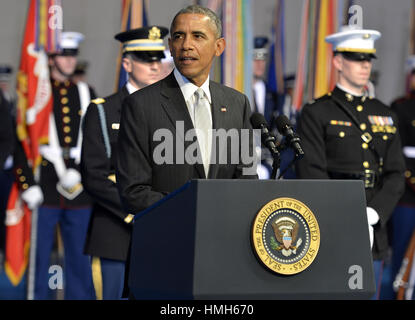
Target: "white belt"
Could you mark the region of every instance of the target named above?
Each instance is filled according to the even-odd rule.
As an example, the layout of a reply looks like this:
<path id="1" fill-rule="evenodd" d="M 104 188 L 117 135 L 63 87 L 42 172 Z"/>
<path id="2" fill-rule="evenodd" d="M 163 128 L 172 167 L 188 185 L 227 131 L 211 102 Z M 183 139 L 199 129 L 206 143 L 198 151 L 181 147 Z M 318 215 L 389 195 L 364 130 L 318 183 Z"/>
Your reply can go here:
<path id="1" fill-rule="evenodd" d="M 403 152 L 406 157 L 409 158 L 415 158 L 415 147 L 411 146 L 404 146 L 403 148 Z"/>
<path id="2" fill-rule="evenodd" d="M 55 148 L 48 145 L 43 145 L 39 147 L 40 151 L 40 154 L 45 158 L 49 160 L 50 158 L 55 159 L 56 157 L 60 157 L 73 159 L 77 159 L 80 155 L 81 151 L 79 147 L 63 148 Z"/>

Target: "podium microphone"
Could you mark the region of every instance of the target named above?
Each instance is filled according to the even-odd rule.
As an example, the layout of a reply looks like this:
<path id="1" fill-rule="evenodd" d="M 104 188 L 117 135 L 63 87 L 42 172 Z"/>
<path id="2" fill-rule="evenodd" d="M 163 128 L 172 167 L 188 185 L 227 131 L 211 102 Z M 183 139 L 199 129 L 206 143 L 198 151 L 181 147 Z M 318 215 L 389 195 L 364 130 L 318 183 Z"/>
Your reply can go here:
<path id="1" fill-rule="evenodd" d="M 299 136 L 295 134 L 292 128 L 292 126 L 288 118 L 284 115 L 281 115 L 277 117 L 276 121 L 276 125 L 279 132 L 284 136 L 285 136 L 290 146 L 294 149 L 296 156 L 297 159 L 301 159 L 304 155 L 304 152 L 301 146 Z"/>
<path id="2" fill-rule="evenodd" d="M 261 130 L 261 140 L 264 146 L 266 146 L 274 156 L 276 153 L 278 156 L 279 152 L 275 143 L 276 139 L 268 129 L 268 126 L 266 120 L 262 114 L 258 113 L 253 113 L 251 116 L 250 121 L 254 129 L 258 129 Z"/>

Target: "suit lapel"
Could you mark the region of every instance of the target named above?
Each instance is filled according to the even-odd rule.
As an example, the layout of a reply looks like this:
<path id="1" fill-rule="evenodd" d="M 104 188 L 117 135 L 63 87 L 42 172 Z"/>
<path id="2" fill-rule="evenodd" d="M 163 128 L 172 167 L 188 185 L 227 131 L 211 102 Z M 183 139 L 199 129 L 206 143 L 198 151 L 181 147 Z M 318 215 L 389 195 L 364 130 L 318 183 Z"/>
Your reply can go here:
<path id="1" fill-rule="evenodd" d="M 213 129 L 223 129 L 227 130 L 226 121 L 226 117 L 228 114 L 228 110 L 227 110 L 229 106 L 226 105 L 226 100 L 224 95 L 220 87 L 216 82 L 210 81 L 210 90 L 212 102 L 212 113 Z M 219 150 L 217 145 L 216 147 L 216 151 L 211 153 L 215 155 L 215 164 L 211 164 L 209 168 L 209 178 L 213 179 L 217 177 L 219 166 L 219 156 L 222 152 L 226 152 L 226 150 Z"/>
<path id="2" fill-rule="evenodd" d="M 179 121 L 184 124 L 184 134 L 190 130 L 194 129 L 194 127 L 188 111 L 187 106 L 182 93 L 178 84 L 174 76 L 173 72 L 168 76 L 164 79 L 161 84 L 161 93 L 164 99 L 162 101 L 162 106 L 169 118 L 173 126 L 175 134 L 184 142 L 185 152 L 191 142 L 185 140 L 185 138 L 182 133 L 176 131 L 176 122 Z M 200 178 L 205 178 L 204 168 L 202 164 L 196 164 L 195 166 Z"/>

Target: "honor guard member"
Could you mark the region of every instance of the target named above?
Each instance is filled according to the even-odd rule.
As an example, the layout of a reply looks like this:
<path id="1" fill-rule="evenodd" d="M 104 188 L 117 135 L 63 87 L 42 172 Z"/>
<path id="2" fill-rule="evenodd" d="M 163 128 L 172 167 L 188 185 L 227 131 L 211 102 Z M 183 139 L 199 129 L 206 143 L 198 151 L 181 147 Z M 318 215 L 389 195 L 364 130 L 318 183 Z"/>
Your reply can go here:
<path id="1" fill-rule="evenodd" d="M 165 57 L 163 50 L 165 49 L 162 38 L 169 32 L 167 28 L 159 26 L 150 26 L 120 33 L 114 37 L 123 44 L 123 52 L 122 65 L 128 76 L 128 81 L 118 92 L 104 99 L 100 98 L 93 100 L 88 109 L 84 120 L 83 129 L 84 136 L 82 150 L 81 170 L 83 185 L 94 201 L 85 248 L 85 253 L 92 255 L 92 263 L 93 277 L 97 299 L 120 299 L 123 287 L 125 267 L 132 228 L 131 224 L 133 216 L 124 212 L 122 209 L 116 184 L 115 171 L 116 147 L 119 127 L 122 102 L 126 96 L 159 80 L 162 75 L 161 59 Z"/>
<path id="2" fill-rule="evenodd" d="M 387 298 L 394 298 L 399 281 L 392 283 L 400 271 L 401 266 L 412 235 L 415 230 L 415 56 L 409 56 L 406 62 L 407 84 L 407 92 L 405 97 L 398 98 L 392 103 L 391 107 L 398 117 L 399 129 L 406 167 L 405 175 L 406 185 L 404 194 L 400 200 L 392 216 L 390 227 L 392 236 L 391 245 L 392 249 L 391 268 L 391 282 L 388 286 L 390 296 Z"/>
<path id="3" fill-rule="evenodd" d="M 253 88 L 253 112 L 258 112 L 264 115 L 265 118 L 271 129 L 275 127 L 274 123 L 276 118 L 280 113 L 279 107 L 283 102 L 283 95 L 279 96 L 276 92 L 272 91 L 271 89 L 265 81 L 267 61 L 269 55 L 266 46 L 268 42 L 268 37 L 255 37 L 254 42 L 253 72 L 254 73 Z"/>
<path id="4" fill-rule="evenodd" d="M 91 209 L 91 200 L 83 189 L 80 172 L 80 158 L 82 138 L 81 125 L 81 120 L 91 99 L 96 98 L 93 90 L 83 81 L 75 85 L 70 79 L 76 66 L 79 43 L 83 40 L 84 36 L 77 32 L 62 32 L 60 45 L 61 51 L 51 54 L 49 60 L 53 99 L 53 110 L 50 114 L 48 143 L 40 146 L 40 153 L 43 159 L 41 165 L 39 182 L 44 195 L 44 202 L 38 211 L 38 222 L 36 246 L 35 283 L 34 299 L 48 299 L 50 257 L 55 237 L 55 230 L 58 223 L 61 231 L 64 248 L 64 295 L 65 299 L 93 299 L 94 295 L 89 257 L 83 254 L 83 250 Z"/>
<path id="5" fill-rule="evenodd" d="M 266 72 L 267 60 L 269 56 L 269 51 L 267 47 L 268 41 L 268 37 L 255 37 L 254 40 L 253 67 L 253 73 L 254 77 L 253 82 L 253 98 L 252 111 L 263 114 L 270 128 L 280 141 L 283 137 L 277 131 L 275 121 L 277 117 L 283 113 L 283 108 L 285 99 L 285 95 L 274 92 L 265 80 Z M 267 148 L 262 148 L 261 153 L 261 162 L 258 166 L 258 175 L 260 179 L 267 179 L 271 176 L 273 159 Z M 281 155 L 280 163 L 283 170 L 294 156 L 291 150 L 285 150 Z M 284 177 L 293 176 L 293 170 L 289 169 L 288 175 L 284 174 Z M 287 117 L 291 117 L 288 113 Z"/>
<path id="6" fill-rule="evenodd" d="M 379 297 L 383 261 L 388 251 L 387 223 L 404 190 L 404 174 L 405 168 L 395 114 L 379 100 L 364 94 L 364 88 L 369 79 L 372 66 L 372 59 L 376 58 L 374 43 L 381 35 L 378 31 L 357 29 L 346 27 L 339 32 L 326 37 L 326 41 L 332 44 L 334 53 L 333 64 L 338 73 L 338 81 L 334 90 L 326 95 L 304 106 L 299 117 L 298 132 L 301 137 L 305 156 L 297 165 L 297 176 L 302 179 L 360 179 L 364 181 L 367 204 L 367 216 L 371 240 L 377 289 L 374 299 Z"/>

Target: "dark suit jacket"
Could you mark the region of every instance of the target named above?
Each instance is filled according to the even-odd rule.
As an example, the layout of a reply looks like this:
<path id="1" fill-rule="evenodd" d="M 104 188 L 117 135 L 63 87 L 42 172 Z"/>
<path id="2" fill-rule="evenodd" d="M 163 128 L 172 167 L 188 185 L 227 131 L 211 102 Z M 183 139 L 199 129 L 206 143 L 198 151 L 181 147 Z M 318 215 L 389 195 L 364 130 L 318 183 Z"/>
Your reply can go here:
<path id="1" fill-rule="evenodd" d="M 191 179 L 206 179 L 202 164 L 191 165 L 186 163 L 180 164 L 176 161 L 172 164 L 156 164 L 153 157 L 154 149 L 162 142 L 154 141 L 153 136 L 158 129 L 166 129 L 172 131 L 173 137 L 171 142 L 174 152 L 173 159 L 176 160 L 176 144 L 184 142 L 183 135 L 176 128 L 176 121 L 183 121 L 185 134 L 193 125 L 184 98 L 172 71 L 168 77 L 154 84 L 136 92 L 125 99 L 122 109 L 120 130 L 118 140 L 117 182 L 123 204 L 127 212 L 135 214 L 153 204 Z M 212 116 L 214 129 L 222 128 L 228 130 L 232 128 L 241 129 L 252 129 L 249 121 L 250 115 L 250 105 L 246 96 L 235 90 L 211 81 L 210 86 L 212 101 Z M 227 154 L 227 164 L 210 164 L 208 179 L 217 179 L 254 178 L 257 176 L 242 175 L 242 169 L 253 164 L 244 165 L 239 157 L 239 164 L 231 164 L 230 147 L 225 150 Z M 188 141 L 183 144 L 185 149 L 194 142 Z M 220 154 L 217 149 L 216 154 Z"/>
<path id="2" fill-rule="evenodd" d="M 106 101 L 102 103 L 105 114 L 106 124 L 109 140 L 111 147 L 111 156 L 109 159 L 107 155 L 97 104 L 93 103 L 90 104 L 85 115 L 83 125 L 83 139 L 81 165 L 82 182 L 85 189 L 93 200 L 93 206 L 85 246 L 85 253 L 91 255 L 105 258 L 126 261 L 132 226 L 123 221 L 127 215 L 122 209 L 118 191 L 115 183 L 108 178 L 111 175 L 115 174 L 115 162 L 117 154 L 117 146 L 118 129 L 117 125 L 120 121 L 122 100 L 129 95 L 127 90 L 124 86 L 120 91 L 104 99 Z"/>

